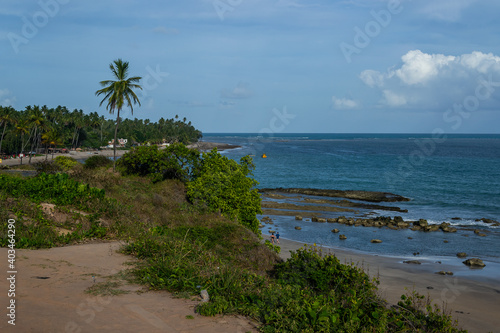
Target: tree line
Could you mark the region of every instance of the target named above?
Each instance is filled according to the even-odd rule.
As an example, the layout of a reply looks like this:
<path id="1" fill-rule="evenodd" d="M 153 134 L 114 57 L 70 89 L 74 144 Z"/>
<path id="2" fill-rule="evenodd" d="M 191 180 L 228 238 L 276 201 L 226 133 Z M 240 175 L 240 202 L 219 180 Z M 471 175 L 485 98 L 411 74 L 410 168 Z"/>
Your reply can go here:
<path id="1" fill-rule="evenodd" d="M 45 152 L 50 148 L 65 148 L 69 149 L 84 148 L 91 148 L 96 149 L 103 146 L 107 146 L 109 141 L 113 139 L 115 128 L 115 121 L 93 112 L 86 114 L 81 110 L 76 109 L 72 111 L 63 106 L 51 107 L 34 105 L 36 106 L 28 106 L 23 110 L 18 111 L 11 107 L 0 107 L 0 154 L 7 155 L 34 152 L 40 153 Z M 153 122 L 148 119 L 120 119 L 120 126 L 118 130 L 118 137 L 127 139 L 128 146 L 147 143 L 156 144 L 180 142 L 185 144 L 198 141 L 203 134 L 184 118 L 180 120 L 178 115 L 171 119 L 160 118 L 157 122 Z"/>

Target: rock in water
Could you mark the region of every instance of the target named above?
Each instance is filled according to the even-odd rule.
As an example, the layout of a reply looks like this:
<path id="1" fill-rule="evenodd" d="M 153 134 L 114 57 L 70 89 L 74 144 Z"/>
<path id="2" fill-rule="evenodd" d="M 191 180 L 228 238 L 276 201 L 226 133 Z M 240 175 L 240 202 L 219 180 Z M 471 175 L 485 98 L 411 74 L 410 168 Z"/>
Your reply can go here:
<path id="1" fill-rule="evenodd" d="M 302 228 L 299 226 L 295 226 L 296 231 L 297 230 L 301 230 Z"/>
<path id="2" fill-rule="evenodd" d="M 471 267 L 484 267 L 486 266 L 481 259 L 475 258 L 470 258 L 472 259 L 468 259 L 462 262 L 464 263 L 464 264 Z"/>
<path id="3" fill-rule="evenodd" d="M 347 238 L 344 234 L 340 234 L 342 235 L 339 235 L 339 239 L 342 240 L 348 239 Z"/>
<path id="4" fill-rule="evenodd" d="M 382 243 L 382 240 L 378 239 L 373 239 L 372 238 L 371 243 Z"/>
<path id="5" fill-rule="evenodd" d="M 416 260 L 406 260 L 408 261 L 403 261 L 403 263 L 410 264 L 416 264 L 420 265 L 421 263 L 420 261 Z"/>
<path id="6" fill-rule="evenodd" d="M 296 217 L 295 215 L 295 220 L 301 220 L 304 218 L 302 216 L 298 215 Z"/>
<path id="7" fill-rule="evenodd" d="M 464 252 L 460 252 L 455 255 L 459 258 L 466 258 L 467 256 L 468 255 Z"/>
<path id="8" fill-rule="evenodd" d="M 332 233 L 339 233 L 339 229 L 336 229 L 336 228 L 332 230 Z"/>

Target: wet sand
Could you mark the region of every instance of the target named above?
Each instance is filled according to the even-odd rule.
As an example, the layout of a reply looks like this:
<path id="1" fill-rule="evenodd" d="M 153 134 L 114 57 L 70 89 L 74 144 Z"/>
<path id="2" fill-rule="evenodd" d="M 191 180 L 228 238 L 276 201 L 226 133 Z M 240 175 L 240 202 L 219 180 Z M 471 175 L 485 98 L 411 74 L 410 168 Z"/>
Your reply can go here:
<path id="1" fill-rule="evenodd" d="M 445 304 L 447 310 L 451 311 L 452 316 L 459 321 L 459 326 L 471 332 L 500 332 L 500 322 L 500 279 L 490 279 L 486 281 L 461 277 L 435 274 L 436 271 L 449 270 L 447 266 L 432 262 L 425 262 L 420 265 L 402 263 L 403 258 L 381 256 L 357 253 L 340 249 L 322 248 L 325 253 L 331 253 L 337 256 L 342 263 L 353 263 L 363 268 L 373 277 L 379 277 L 380 282 L 379 289 L 379 294 L 391 304 L 396 304 L 402 295 L 408 292 L 404 289 L 414 290 L 424 295 L 429 295 L 434 302 L 441 306 Z M 280 238 L 281 256 L 284 260 L 290 258 L 290 251 L 295 251 L 305 244 Z"/>

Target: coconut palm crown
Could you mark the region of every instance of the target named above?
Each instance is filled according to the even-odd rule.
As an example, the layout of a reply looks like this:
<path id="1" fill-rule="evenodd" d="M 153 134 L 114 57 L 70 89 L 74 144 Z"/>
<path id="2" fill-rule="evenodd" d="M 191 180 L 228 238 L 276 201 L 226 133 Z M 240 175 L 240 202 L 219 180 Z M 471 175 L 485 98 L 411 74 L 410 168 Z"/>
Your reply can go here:
<path id="1" fill-rule="evenodd" d="M 116 160 L 116 154 L 117 132 L 120 120 L 120 113 L 125 103 L 130 109 L 133 115 L 133 105 L 137 104 L 141 105 L 139 100 L 133 89 L 142 89 L 142 87 L 138 84 L 142 77 L 128 77 L 129 73 L 129 63 L 121 60 L 123 59 L 118 59 L 112 62 L 109 67 L 116 81 L 110 80 L 101 81 L 100 84 L 103 88 L 95 92 L 96 96 L 104 95 L 104 97 L 100 103 L 100 107 L 106 100 L 107 102 L 106 108 L 112 115 L 116 109 L 117 111 L 117 118 L 116 122 L 113 146 L 114 150 L 114 159 L 113 170 L 115 170 Z"/>

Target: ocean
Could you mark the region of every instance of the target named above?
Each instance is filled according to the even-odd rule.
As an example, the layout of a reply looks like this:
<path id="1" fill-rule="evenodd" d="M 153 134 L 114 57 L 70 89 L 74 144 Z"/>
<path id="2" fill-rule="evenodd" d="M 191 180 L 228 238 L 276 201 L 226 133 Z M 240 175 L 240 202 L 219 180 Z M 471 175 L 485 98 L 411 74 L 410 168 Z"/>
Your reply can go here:
<path id="1" fill-rule="evenodd" d="M 259 183 L 258 188 L 308 188 L 346 190 L 378 191 L 394 193 L 412 199 L 407 202 L 383 203 L 406 209 L 406 213 L 374 210 L 358 213 L 364 216 L 401 216 L 405 220 L 427 219 L 429 223 L 447 222 L 459 229 L 456 234 L 439 232 L 427 233 L 408 230 L 392 230 L 300 221 L 301 231 L 294 229 L 300 223 L 291 216 L 271 216 L 274 222 L 273 229 L 280 231 L 281 236 L 292 240 L 391 256 L 411 256 L 418 251 L 420 258 L 456 258 L 456 252 L 465 252 L 491 262 L 500 263 L 500 227 L 477 220 L 488 219 L 500 222 L 500 135 L 363 134 L 252 134 L 210 133 L 203 136 L 203 141 L 234 144 L 242 147 L 222 152 L 227 156 L 237 160 L 246 155 L 252 155 L 256 166 L 254 177 Z M 347 241 L 339 242 L 337 235 L 331 233 L 332 227 L 337 227 L 348 236 Z M 384 238 L 382 244 L 373 245 L 368 241 L 373 238 Z M 324 217 L 336 217 L 348 214 L 327 212 Z M 292 197 L 276 200 L 282 202 L 296 202 L 296 198 Z M 488 236 L 482 237 L 473 233 L 476 228 Z M 268 158 L 261 158 L 264 153 Z"/>

